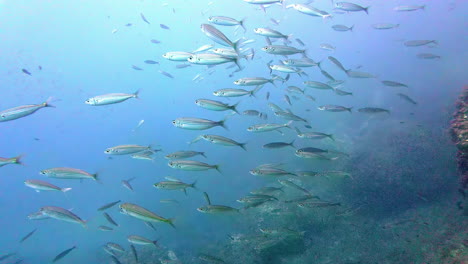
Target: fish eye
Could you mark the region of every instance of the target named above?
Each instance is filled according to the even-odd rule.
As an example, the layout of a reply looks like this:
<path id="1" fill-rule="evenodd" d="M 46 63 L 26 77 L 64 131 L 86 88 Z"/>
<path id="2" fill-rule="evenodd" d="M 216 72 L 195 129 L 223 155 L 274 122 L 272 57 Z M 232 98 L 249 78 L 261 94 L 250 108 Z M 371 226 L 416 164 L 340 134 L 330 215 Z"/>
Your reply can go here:
<path id="1" fill-rule="evenodd" d="M 171 122 L 174 124 L 176 124 L 176 121 L 174 120 Z"/>
<path id="2" fill-rule="evenodd" d="M 193 60 L 193 56 L 191 56 L 187 59 L 192 60 Z"/>

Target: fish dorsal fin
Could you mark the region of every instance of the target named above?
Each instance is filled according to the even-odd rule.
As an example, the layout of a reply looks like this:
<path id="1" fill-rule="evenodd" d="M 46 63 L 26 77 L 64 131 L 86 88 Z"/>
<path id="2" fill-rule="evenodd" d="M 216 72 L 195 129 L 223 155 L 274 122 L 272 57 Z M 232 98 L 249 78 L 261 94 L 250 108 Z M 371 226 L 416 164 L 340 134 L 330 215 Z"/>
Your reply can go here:
<path id="1" fill-rule="evenodd" d="M 211 202 L 209 197 L 207 193 L 206 192 L 202 193 L 204 194 L 204 197 L 208 205 L 211 205 Z"/>

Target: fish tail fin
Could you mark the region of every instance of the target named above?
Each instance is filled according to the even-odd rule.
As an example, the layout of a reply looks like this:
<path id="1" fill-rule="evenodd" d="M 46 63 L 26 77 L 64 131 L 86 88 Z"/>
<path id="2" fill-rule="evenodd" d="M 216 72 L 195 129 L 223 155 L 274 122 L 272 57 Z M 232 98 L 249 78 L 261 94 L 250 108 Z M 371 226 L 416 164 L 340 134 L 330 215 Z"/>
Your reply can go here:
<path id="1" fill-rule="evenodd" d="M 295 139 L 291 141 L 289 145 L 294 148 L 295 148 L 294 144 L 296 140 L 297 139 Z"/>
<path id="2" fill-rule="evenodd" d="M 187 192 L 185 188 L 183 189 L 182 190 L 187 197 Z"/>
<path id="3" fill-rule="evenodd" d="M 333 134 L 327 134 L 326 136 L 332 140 L 335 141 Z"/>
<path id="4" fill-rule="evenodd" d="M 23 165 L 25 164 L 22 162 L 22 158 L 24 157 L 24 154 L 20 154 L 22 155 L 19 155 L 13 158 L 14 164 Z"/>
<path id="5" fill-rule="evenodd" d="M 94 173 L 96 174 L 92 174 L 92 178 L 97 182 L 101 184 L 103 183 L 101 181 L 100 178 L 98 178 L 98 173 Z"/>
<path id="6" fill-rule="evenodd" d="M 425 10 L 426 6 L 427 5 L 422 5 L 421 8 L 421 10 Z"/>
<path id="7" fill-rule="evenodd" d="M 81 223 L 84 228 L 88 229 L 88 225 L 87 225 L 89 221 L 87 220 L 83 220 Z"/>
<path id="8" fill-rule="evenodd" d="M 221 174 L 223 174 L 221 170 L 220 169 L 220 165 L 214 165 L 214 168 Z"/>
<path id="9" fill-rule="evenodd" d="M 352 113 L 352 111 L 353 107 L 350 107 L 345 109 L 351 113 Z"/>
<path id="10" fill-rule="evenodd" d="M 291 126 L 290 125 L 294 122 L 291 120 L 285 124 L 285 128 L 286 127 L 291 129 Z"/>
<path id="11" fill-rule="evenodd" d="M 138 90 L 134 92 L 133 95 L 134 98 L 139 99 L 139 96 L 140 90 Z"/>
<path id="12" fill-rule="evenodd" d="M 173 222 L 174 222 L 175 219 L 173 218 L 169 218 L 168 220 L 167 218 L 167 223 L 171 225 L 175 230 L 176 228 L 176 227 Z"/>
<path id="13" fill-rule="evenodd" d="M 223 127 L 224 129 L 229 130 L 227 126 L 225 124 L 226 118 L 218 122 L 219 126 Z"/>
<path id="14" fill-rule="evenodd" d="M 206 157 L 205 152 L 200 152 L 200 155 L 206 158 L 207 158 L 207 155 Z"/>
<path id="15" fill-rule="evenodd" d="M 248 143 L 240 143 L 239 145 L 243 150 L 247 151 L 246 147 L 244 146 Z"/>
<path id="16" fill-rule="evenodd" d="M 365 8 L 364 7 L 364 11 L 367 13 L 365 14 L 369 14 L 368 9 L 371 7 L 369 6 Z"/>
<path id="17" fill-rule="evenodd" d="M 440 44 L 437 42 L 439 41 L 434 40 L 432 42 L 436 45 Z"/>
<path id="18" fill-rule="evenodd" d="M 44 106 L 42 107 L 50 107 L 55 108 L 55 106 L 50 103 L 55 100 L 54 99 L 53 97 L 49 97 L 42 105 Z"/>
<path id="19" fill-rule="evenodd" d="M 190 187 L 195 188 L 193 189 L 198 189 L 196 186 L 197 180 L 195 180 L 191 185 L 190 183 Z"/>
<path id="20" fill-rule="evenodd" d="M 353 25 L 350 27 L 350 31 L 353 31 L 355 25 Z"/>
<path id="21" fill-rule="evenodd" d="M 62 188 L 61 191 L 65 193 L 73 189 L 71 188 Z"/>
<path id="22" fill-rule="evenodd" d="M 323 69 L 321 67 L 322 61 L 318 61 L 320 62 L 317 62 L 317 66 L 319 69 Z"/>
<path id="23" fill-rule="evenodd" d="M 250 96 L 257 97 L 255 96 L 258 91 L 262 88 L 263 88 L 263 85 L 258 85 L 256 88 L 251 91 L 250 92 Z"/>
<path id="24" fill-rule="evenodd" d="M 237 109 L 237 107 L 240 102 L 237 102 L 237 103 L 229 107 L 229 108 L 235 112 L 236 114 L 240 114 Z"/>
<path id="25" fill-rule="evenodd" d="M 244 18 L 243 19 L 239 21 L 239 24 L 243 29 L 245 33 L 247 31 L 244 22 L 245 24 L 245 22 L 247 18 L 246 17 Z"/>
<path id="26" fill-rule="evenodd" d="M 157 248 L 159 248 L 158 241 L 159 240 L 155 240 L 151 242 L 153 243 L 153 245 Z"/>
<path id="27" fill-rule="evenodd" d="M 323 15 L 322 18 L 323 21 L 326 21 L 328 19 L 333 19 L 333 16 L 330 14 L 326 14 L 328 15 Z"/>

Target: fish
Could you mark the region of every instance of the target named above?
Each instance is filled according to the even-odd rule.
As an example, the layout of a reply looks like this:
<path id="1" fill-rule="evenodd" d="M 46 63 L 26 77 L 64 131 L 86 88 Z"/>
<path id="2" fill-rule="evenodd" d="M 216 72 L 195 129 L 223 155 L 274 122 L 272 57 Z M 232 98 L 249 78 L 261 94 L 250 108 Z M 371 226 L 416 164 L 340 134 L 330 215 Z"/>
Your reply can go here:
<path id="1" fill-rule="evenodd" d="M 323 172 L 319 172 L 312 176 L 327 177 L 325 178 L 336 177 L 343 178 L 348 177 L 352 178 L 352 176 L 350 173 L 343 171 L 321 171 Z"/>
<path id="2" fill-rule="evenodd" d="M 106 247 L 114 251 L 121 252 L 125 252 L 125 249 L 120 245 L 116 243 L 110 242 L 109 241 L 106 245 Z"/>
<path id="3" fill-rule="evenodd" d="M 133 187 L 131 186 L 130 181 L 134 180 L 137 177 L 133 177 L 127 180 L 122 180 L 121 182 L 123 186 L 131 191 L 133 191 Z"/>
<path id="4" fill-rule="evenodd" d="M 176 127 L 184 129 L 193 130 L 205 130 L 213 127 L 220 126 L 226 129 L 228 128 L 225 125 L 225 119 L 220 121 L 214 121 L 206 119 L 197 118 L 185 117 L 181 117 L 183 118 L 178 118 L 172 121 L 172 124 Z"/>
<path id="5" fill-rule="evenodd" d="M 114 229 L 110 227 L 101 225 L 101 226 L 98 227 L 99 230 L 104 231 L 113 231 Z"/>
<path id="6" fill-rule="evenodd" d="M 337 24 L 339 25 L 333 25 L 332 28 L 333 29 L 336 31 L 340 31 L 343 32 L 348 31 L 352 31 L 354 27 L 354 25 L 350 27 L 346 27 L 348 26 Z"/>
<path id="7" fill-rule="evenodd" d="M 305 46 L 304 42 L 298 38 L 295 39 L 296 41 L 297 42 L 302 46 Z"/>
<path id="8" fill-rule="evenodd" d="M 110 256 L 113 263 L 116 264 L 122 264 L 118 259 L 116 256 L 112 255 Z"/>
<path id="9" fill-rule="evenodd" d="M 334 90 L 334 88 L 327 84 L 321 82 L 315 81 L 304 81 L 303 84 L 311 88 L 319 89 L 324 90 Z"/>
<path id="10" fill-rule="evenodd" d="M 307 148 L 302 148 L 295 151 L 295 156 L 302 158 L 316 159 L 321 160 L 326 160 L 330 161 L 335 160 L 338 158 L 336 157 L 331 157 L 333 158 L 328 157 L 323 154 L 324 152 L 309 151 L 309 149 Z"/>
<path id="11" fill-rule="evenodd" d="M 69 179 L 92 179 L 96 181 L 98 181 L 98 175 L 97 173 L 93 174 L 91 174 L 85 171 L 79 169 L 63 167 L 58 167 L 54 168 L 47 169 L 40 171 L 40 174 L 46 176 L 50 178 Z"/>
<path id="12" fill-rule="evenodd" d="M 239 49 L 237 48 L 238 43 L 237 42 L 233 42 L 223 34 L 223 33 L 213 26 L 208 24 L 202 24 L 201 27 L 202 32 L 208 37 L 217 43 L 222 45 L 231 47 L 235 50 Z"/>
<path id="13" fill-rule="evenodd" d="M 283 189 L 283 187 L 264 187 L 250 191 L 251 194 L 258 195 L 269 195 L 273 194 L 277 192 L 284 192 Z"/>
<path id="14" fill-rule="evenodd" d="M 16 107 L 1 111 L 0 112 L 0 122 L 4 122 L 14 120 L 30 115 L 43 108 L 50 107 L 54 108 L 56 106 L 54 106 L 50 104 L 51 98 L 48 99 L 48 100 L 40 104 L 26 105 Z"/>
<path id="15" fill-rule="evenodd" d="M 408 87 L 408 85 L 401 83 L 393 81 L 383 80 L 385 81 L 381 81 L 382 84 L 386 86 L 393 87 Z"/>
<path id="16" fill-rule="evenodd" d="M 63 208 L 52 206 L 46 206 L 39 209 L 41 213 L 49 217 L 54 219 L 68 222 L 81 224 L 82 226 L 86 228 L 86 225 L 87 221 L 83 220 L 79 217 L 70 211 Z"/>
<path id="17" fill-rule="evenodd" d="M 199 136 L 199 138 L 203 139 L 212 143 L 227 146 L 238 146 L 242 148 L 244 150 L 246 150 L 246 146 L 245 148 L 246 143 L 240 143 L 236 141 L 229 138 L 218 135 L 205 135 L 207 134 Z"/>
<path id="18" fill-rule="evenodd" d="M 121 202 L 121 200 L 119 200 L 117 201 L 108 203 L 104 205 L 97 209 L 99 211 L 103 211 L 112 207 Z"/>
<path id="19" fill-rule="evenodd" d="M 33 230 L 23 237 L 19 242 L 20 243 L 24 242 L 26 240 L 32 236 L 37 230 L 37 228 Z"/>
<path id="20" fill-rule="evenodd" d="M 408 41 L 405 41 L 404 44 L 405 46 L 410 47 L 414 47 L 427 45 L 433 43 L 433 44 L 437 44 L 439 43 L 435 40 L 412 40 Z"/>
<path id="21" fill-rule="evenodd" d="M 275 116 L 280 117 L 287 120 L 297 121 L 301 121 L 307 123 L 309 122 L 305 119 L 292 113 L 288 111 L 289 112 L 274 112 Z"/>
<path id="22" fill-rule="evenodd" d="M 0 256 L 0 261 L 2 261 L 15 255 L 17 254 L 15 253 L 10 253 Z"/>
<path id="23" fill-rule="evenodd" d="M 207 158 L 204 152 L 192 151 L 178 151 L 166 155 L 165 158 L 168 159 L 183 159 L 193 157 L 199 155 L 203 156 L 203 157 Z"/>
<path id="24" fill-rule="evenodd" d="M 285 73 L 296 73 L 300 76 L 303 74 L 307 75 L 306 74 L 306 73 L 300 69 L 297 69 L 290 66 L 284 65 L 269 65 L 269 69 L 270 68 L 272 72 L 273 70 Z"/>
<path id="25" fill-rule="evenodd" d="M 351 78 L 375 78 L 377 77 L 372 74 L 365 72 L 349 70 L 347 70 L 346 74 Z"/>
<path id="26" fill-rule="evenodd" d="M 419 53 L 415 56 L 418 58 L 423 59 L 440 59 L 441 57 L 441 56 L 430 53 Z"/>
<path id="27" fill-rule="evenodd" d="M 237 57 L 233 58 L 228 56 L 221 55 L 208 53 L 197 53 L 199 54 L 194 54 L 188 57 L 187 61 L 188 61 L 193 64 L 202 65 L 216 65 L 220 64 L 229 63 L 231 62 L 236 64 L 239 68 L 241 68 L 239 64 L 238 63 L 238 59 Z"/>
<path id="28" fill-rule="evenodd" d="M 290 36 L 282 34 L 281 32 L 268 28 L 255 28 L 254 31 L 256 34 L 270 38 L 282 38 L 286 40 L 288 40 L 288 39 Z"/>
<path id="29" fill-rule="evenodd" d="M 384 23 L 378 23 L 370 25 L 375 29 L 382 30 L 391 29 L 399 27 L 400 24 Z"/>
<path id="30" fill-rule="evenodd" d="M 245 24 L 244 26 L 245 18 L 241 20 L 240 21 L 230 17 L 222 16 L 210 16 L 208 19 L 209 22 L 213 24 L 227 26 L 240 26 L 244 29 L 244 33 L 246 31 Z"/>
<path id="31" fill-rule="evenodd" d="M 175 68 L 180 69 L 190 67 L 191 67 L 191 64 L 179 64 L 175 66 L 177 67 Z"/>
<path id="32" fill-rule="evenodd" d="M 324 19 L 333 17 L 331 15 L 331 14 L 313 7 L 303 4 L 290 4 L 292 5 L 288 5 L 287 8 L 291 8 L 291 7 L 300 12 L 307 15 L 311 16 L 320 17 Z"/>
<path id="33" fill-rule="evenodd" d="M 406 94 L 398 93 L 398 96 L 404 100 L 411 103 L 415 105 L 417 105 L 417 102 L 415 101 L 407 95 Z"/>
<path id="34" fill-rule="evenodd" d="M 325 50 L 334 51 L 336 50 L 336 47 L 330 44 L 324 43 L 323 43 L 319 45 L 320 48 Z"/>
<path id="35" fill-rule="evenodd" d="M 302 138 L 313 139 L 319 139 L 328 138 L 334 141 L 335 141 L 334 136 L 331 134 L 327 134 L 320 132 L 311 132 L 303 133 L 297 128 L 295 128 L 295 129 L 297 133 L 298 137 Z"/>
<path id="36" fill-rule="evenodd" d="M 161 199 L 160 202 L 163 203 L 172 203 L 179 204 L 179 202 L 177 200 L 173 199 Z"/>
<path id="37" fill-rule="evenodd" d="M 129 203 L 124 203 L 119 206 L 120 208 L 120 213 L 125 214 L 144 221 L 151 222 L 161 222 L 166 223 L 170 225 L 174 228 L 176 227 L 173 223 L 173 219 L 167 219 L 160 216 L 142 207 L 135 204 Z"/>
<path id="38" fill-rule="evenodd" d="M 140 13 L 141 18 L 145 23 L 150 24 L 150 23 L 145 17 L 143 14 L 144 13 Z"/>
<path id="39" fill-rule="evenodd" d="M 186 52 L 180 51 L 174 51 L 172 52 L 167 52 L 162 55 L 163 58 L 173 61 L 187 61 L 192 55 L 193 57 L 193 53 Z"/>
<path id="40" fill-rule="evenodd" d="M 269 201 L 274 201 L 274 200 L 278 201 L 279 200 L 275 197 L 270 195 L 260 194 L 256 194 L 252 195 L 248 195 L 237 200 L 235 201 L 242 203 L 263 203 Z"/>
<path id="41" fill-rule="evenodd" d="M 282 185 L 286 187 L 289 187 L 300 191 L 305 193 L 307 195 L 311 195 L 309 191 L 301 187 L 293 182 L 289 180 L 278 179 L 278 182 Z"/>
<path id="42" fill-rule="evenodd" d="M 242 112 L 242 115 L 255 116 L 259 117 L 263 119 L 266 119 L 267 118 L 267 114 L 260 112 L 256 110 L 246 110 Z"/>
<path id="43" fill-rule="evenodd" d="M 319 105 L 318 110 L 332 112 L 340 112 L 347 111 L 351 113 L 352 111 L 352 107 L 347 107 L 336 105 L 323 105 L 325 106 L 320 106 Z"/>
<path id="44" fill-rule="evenodd" d="M 262 77 L 244 77 L 246 78 L 241 78 L 232 82 L 236 85 L 243 86 L 257 86 L 262 85 L 267 83 L 271 83 L 274 84 L 274 80 L 276 79 L 269 79 Z"/>
<path id="45" fill-rule="evenodd" d="M 198 256 L 199 259 L 206 262 L 210 263 L 214 263 L 214 264 L 218 263 L 218 264 L 222 263 L 226 263 L 225 261 L 219 258 L 209 255 L 200 253 Z"/>
<path id="46" fill-rule="evenodd" d="M 334 64 L 341 70 L 346 73 L 348 71 L 339 60 L 332 56 L 328 56 L 328 59 Z"/>
<path id="47" fill-rule="evenodd" d="M 133 65 L 132 64 L 132 69 L 139 71 L 143 71 L 143 69 L 137 66 Z"/>
<path id="48" fill-rule="evenodd" d="M 158 241 L 156 240 L 153 241 L 144 237 L 136 235 L 131 235 L 127 237 L 128 242 L 133 243 L 131 244 L 144 245 L 150 245 L 158 247 Z"/>
<path id="49" fill-rule="evenodd" d="M 288 146 L 294 148 L 295 148 L 294 144 L 295 140 L 294 140 L 289 143 L 285 142 L 274 142 L 268 143 L 264 145 L 263 144 L 263 148 L 274 149 L 288 147 Z"/>
<path id="50" fill-rule="evenodd" d="M 288 66 L 301 67 L 311 67 L 320 66 L 320 63 L 318 63 L 308 58 L 304 58 L 300 59 L 289 59 L 281 61 L 284 62 L 282 63 Z"/>
<path id="51" fill-rule="evenodd" d="M 235 212 L 239 212 L 239 209 L 234 208 L 229 206 L 221 205 L 210 205 L 212 204 L 205 206 L 197 208 L 197 211 L 204 213 L 214 214 L 227 213 Z"/>
<path id="52" fill-rule="evenodd" d="M 243 1 L 248 3 L 250 4 L 265 5 L 270 4 L 281 3 L 285 0 L 243 0 Z"/>
<path id="53" fill-rule="evenodd" d="M 154 44 L 159 44 L 162 42 L 160 41 L 155 39 L 151 39 L 150 42 Z"/>
<path id="54" fill-rule="evenodd" d="M 144 63 L 149 64 L 159 64 L 159 62 L 152 60 L 145 60 Z"/>
<path id="55" fill-rule="evenodd" d="M 120 103 L 125 101 L 131 98 L 135 98 L 138 99 L 139 91 L 139 90 L 131 94 L 121 93 L 113 93 L 101 95 L 90 98 L 88 98 L 84 103 L 92 106 L 97 106 L 113 104 Z"/>
<path id="56" fill-rule="evenodd" d="M 167 25 L 161 24 L 160 23 L 160 28 L 168 30 L 170 30 L 170 29 Z"/>
<path id="57" fill-rule="evenodd" d="M 218 101 L 206 99 L 197 99 L 196 101 L 195 99 L 195 104 L 206 109 L 216 111 L 222 111 L 231 110 L 238 114 L 240 114 L 239 113 L 236 108 L 238 104 L 239 103 L 237 103 L 233 105 L 229 105 L 225 103 Z"/>
<path id="58" fill-rule="evenodd" d="M 72 251 L 78 247 L 74 246 L 70 248 L 65 250 L 57 255 L 52 261 L 54 263 L 59 260 L 65 257 L 66 256 Z"/>
<path id="59" fill-rule="evenodd" d="M 175 169 L 190 171 L 202 171 L 211 169 L 215 169 L 219 172 L 221 173 L 220 168 L 219 170 L 219 165 L 212 165 L 205 163 L 196 161 L 188 160 L 173 160 L 168 163 L 168 166 Z"/>
<path id="60" fill-rule="evenodd" d="M 203 45 L 197 49 L 192 52 L 192 54 L 195 53 L 206 51 L 211 49 L 215 46 L 211 44 L 205 44 L 207 45 Z"/>
<path id="61" fill-rule="evenodd" d="M 295 173 L 289 172 L 279 168 L 269 167 L 259 167 L 252 169 L 248 172 L 251 174 L 257 176 L 277 177 L 286 176 L 290 175 L 293 176 L 297 176 Z"/>
<path id="62" fill-rule="evenodd" d="M 261 48 L 262 50 L 263 51 L 270 54 L 279 55 L 291 55 L 300 53 L 305 54 L 306 50 L 303 50 L 288 46 L 278 45 L 269 45 Z"/>
<path id="63" fill-rule="evenodd" d="M 264 132 L 276 130 L 283 128 L 291 128 L 290 126 L 292 122 L 292 120 L 287 123 L 283 124 L 270 123 L 264 124 L 259 124 L 251 126 L 247 128 L 247 131 L 252 132 Z"/>
<path id="64" fill-rule="evenodd" d="M 32 74 L 26 69 L 22 69 L 22 72 L 30 76 L 32 76 Z"/>
<path id="65" fill-rule="evenodd" d="M 405 5 L 403 6 L 398 6 L 394 8 L 394 11 L 403 12 L 415 11 L 420 10 L 425 10 L 425 5 Z"/>
<path id="66" fill-rule="evenodd" d="M 134 245 L 130 245 L 130 247 L 134 257 L 136 263 L 138 263 L 138 255 L 136 249 Z"/>
<path id="67" fill-rule="evenodd" d="M 303 90 L 296 86 L 289 86 L 288 85 L 287 90 L 291 92 L 296 92 L 302 94 L 304 94 L 305 90 Z"/>
<path id="68" fill-rule="evenodd" d="M 36 190 L 37 192 L 42 191 L 56 191 L 67 192 L 71 190 L 73 188 L 61 188 L 59 187 L 44 181 L 38 180 L 28 180 L 24 181 L 25 185 Z"/>
<path id="69" fill-rule="evenodd" d="M 301 202 L 297 204 L 299 207 L 304 208 L 317 208 L 328 207 L 337 206 L 341 206 L 341 203 L 332 202 L 322 201 L 308 201 L 304 202 Z"/>
<path id="70" fill-rule="evenodd" d="M 104 152 L 105 154 L 114 155 L 126 155 L 143 152 L 146 151 L 152 151 L 152 149 L 151 145 L 147 146 L 137 145 L 119 145 L 113 147 L 107 148 Z"/>
<path id="71" fill-rule="evenodd" d="M 174 76 L 167 72 L 166 71 L 158 70 L 159 73 L 169 78 L 173 79 L 174 77 Z"/>
<path id="72" fill-rule="evenodd" d="M 336 90 L 334 90 L 337 95 L 344 96 L 349 95 L 353 95 L 353 93 L 352 92 L 348 92 L 337 88 L 334 89 Z"/>
<path id="73" fill-rule="evenodd" d="M 323 70 L 320 70 L 323 76 L 324 76 L 331 81 L 335 81 L 336 79 L 327 72 Z"/>
<path id="74" fill-rule="evenodd" d="M 366 108 L 362 108 L 358 109 L 358 112 L 364 113 L 368 113 L 372 114 L 377 113 L 385 113 L 383 112 L 390 114 L 390 110 L 381 108 L 369 107 L 364 107 Z"/>
<path id="75" fill-rule="evenodd" d="M 168 181 L 164 181 L 153 184 L 154 187 L 158 189 L 171 190 L 181 190 L 186 194 L 187 194 L 186 191 L 187 188 L 192 188 L 196 189 L 196 181 L 190 184 L 185 183 L 177 180 L 177 181 L 170 180 Z"/>
<path id="76" fill-rule="evenodd" d="M 369 7 L 363 7 L 359 5 L 353 3 L 345 2 L 338 2 L 336 3 L 335 4 L 335 8 L 341 10 L 349 12 L 355 12 L 364 11 L 367 15 Z"/>
<path id="77" fill-rule="evenodd" d="M 113 219 L 108 213 L 104 212 L 103 215 L 109 223 L 113 224 L 114 226 L 118 226 L 120 225 L 113 220 Z"/>
<path id="78" fill-rule="evenodd" d="M 4 158 L 0 157 L 0 167 L 7 166 L 5 165 L 11 164 L 15 164 L 22 165 L 21 159 L 22 157 L 22 155 L 17 156 L 12 158 Z"/>

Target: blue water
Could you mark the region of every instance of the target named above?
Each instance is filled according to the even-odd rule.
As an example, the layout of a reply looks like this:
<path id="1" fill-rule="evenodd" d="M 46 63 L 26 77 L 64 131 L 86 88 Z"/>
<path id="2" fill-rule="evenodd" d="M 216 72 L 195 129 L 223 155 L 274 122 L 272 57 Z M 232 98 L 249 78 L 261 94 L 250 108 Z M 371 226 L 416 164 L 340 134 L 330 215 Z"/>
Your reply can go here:
<path id="1" fill-rule="evenodd" d="M 22 258 L 25 263 L 48 263 L 60 252 L 75 245 L 79 248 L 63 259 L 61 263 L 109 263 L 109 257 L 101 248 L 106 242 L 117 242 L 129 250 L 126 236 L 134 234 L 160 240 L 159 257 L 172 249 L 184 263 L 202 263 L 196 256 L 200 251 L 217 255 L 230 263 L 256 263 L 250 255 L 251 262 L 233 262 L 235 255 L 223 256 L 229 239 L 227 235 L 235 233 L 256 234 L 265 220 L 312 232 L 317 228 L 300 223 L 307 218 L 300 212 L 292 211 L 297 217 L 277 219 L 254 208 L 244 215 L 217 216 L 199 213 L 195 208 L 206 205 L 202 192 L 208 192 L 213 203 L 241 207 L 236 201 L 253 189 L 268 185 L 278 185 L 276 180 L 268 180 L 249 174 L 249 170 L 263 163 L 284 163 L 287 170 L 340 170 L 358 172 L 352 176 L 359 181 L 338 180 L 339 188 L 326 182 L 304 182 L 303 186 L 320 194 L 327 200 L 336 200 L 350 206 L 361 198 L 371 204 L 378 204 L 377 198 L 359 193 L 368 185 L 395 174 L 360 175 L 358 171 L 392 171 L 392 166 L 421 180 L 420 172 L 426 172 L 423 189 L 431 202 L 450 200 L 456 189 L 457 177 L 453 160 L 454 151 L 445 132 L 456 96 L 466 81 L 466 1 L 411 1 L 411 5 L 426 4 L 425 11 L 395 12 L 393 8 L 408 1 L 358 1 L 363 6 L 371 6 L 369 12 L 333 13 L 331 1 L 316 1 L 310 5 L 333 14 L 333 19 L 324 20 L 274 5 L 264 10 L 240 0 L 216 1 L 0 1 L 1 110 L 23 105 L 42 103 L 50 97 L 55 108 L 42 109 L 30 116 L 0 124 L 0 157 L 12 157 L 23 154 L 24 166 L 8 165 L 0 168 L 0 224 L 1 228 L 0 255 L 14 251 L 17 255 L 0 263 L 11 263 Z M 316 97 L 316 103 L 302 97 L 289 107 L 283 99 L 287 85 L 303 87 L 304 80 L 327 81 L 317 68 L 303 68 L 309 77 L 292 76 L 287 83 L 266 84 L 256 97 L 218 98 L 212 95 L 212 91 L 223 88 L 236 88 L 232 81 L 245 77 L 270 77 L 266 62 L 284 58 L 260 51 L 266 44 L 264 38 L 254 34 L 253 28 L 268 27 L 293 36 L 291 46 L 302 48 L 293 38 L 300 38 L 306 45 L 307 55 L 316 61 L 323 61 L 323 68 L 337 79 L 346 81 L 342 89 L 353 92 L 353 96 L 339 97 L 332 92 L 309 88 L 305 93 Z M 216 14 L 246 20 L 246 34 L 241 28 L 215 26 L 232 39 L 244 38 L 257 40 L 245 46 L 255 49 L 256 56 L 252 61 L 240 60 L 243 70 L 228 77 L 236 68 L 226 69 L 229 63 L 211 68 L 196 65 L 183 69 L 176 69 L 177 62 L 165 60 L 161 54 L 171 51 L 192 51 L 205 44 L 216 44 L 201 32 L 200 25 Z M 293 130 L 283 129 L 284 135 L 274 132 L 253 134 L 245 128 L 264 122 L 285 123 L 268 109 L 267 102 L 273 102 L 309 120 L 314 130 L 334 134 L 337 142 L 296 140 L 296 147 L 311 146 L 338 150 L 349 153 L 351 157 L 330 161 L 307 160 L 296 157 L 292 148 L 273 150 L 263 149 L 261 145 L 276 141 L 290 142 L 297 137 Z M 174 127 L 170 121 L 180 117 L 198 117 L 218 121 L 226 117 L 229 112 L 214 112 L 199 107 L 193 102 L 201 97 L 231 103 L 240 102 L 239 110 L 255 109 L 268 114 L 268 121 L 246 116 L 231 116 L 226 122 L 228 130 L 218 127 L 205 131 L 191 131 Z M 97 208 L 115 200 L 136 203 L 167 218 L 175 218 L 176 230 L 165 224 L 158 224 L 156 233 L 136 219 L 120 214 L 116 206 L 107 212 L 121 225 L 112 232 L 98 231 L 98 225 L 109 225 Z M 220 165 L 222 174 L 212 170 L 203 172 L 179 171 L 168 167 L 164 154 L 187 149 L 205 151 L 208 158 L 196 157 L 199 161 Z M 68 209 L 89 222 L 87 229 L 75 224 L 54 220 L 30 221 L 26 216 L 44 206 L 58 206 Z M 103 152 L 106 148 L 123 144 L 153 145 L 162 149 L 153 162 L 132 159 L 128 156 L 115 156 L 111 159 Z M 38 172 L 51 167 L 72 167 L 99 174 L 102 182 L 47 179 Z M 140 98 L 105 106 L 89 106 L 83 102 L 93 96 L 118 92 L 132 93 L 140 89 Z M 334 113 L 319 111 L 317 106 L 333 104 L 349 107 L 379 107 L 389 109 L 392 114 L 375 117 L 356 112 Z M 154 189 L 153 184 L 166 176 L 172 176 L 189 183 L 197 180 L 197 190 L 189 189 L 187 193 Z M 202 134 L 219 134 L 247 144 L 247 152 L 237 147 L 226 147 L 201 141 L 189 146 L 188 142 Z M 72 190 L 66 194 L 51 192 L 37 193 L 23 184 L 26 179 L 41 179 Z M 375 74 L 377 79 L 350 79 L 328 60 L 328 55 L 337 58 L 347 67 Z M 376 219 L 394 213 L 391 201 L 379 210 L 369 210 L 362 216 Z M 416 39 L 437 39 L 437 46 L 405 47 L 402 42 Z M 386 198 L 414 192 L 409 186 L 419 183 L 414 181 L 397 189 L 387 189 Z M 423 205 L 404 195 L 398 201 L 400 212 Z M 384 22 L 400 24 L 397 29 L 375 30 L 369 25 Z M 384 87 L 379 80 L 392 80 L 407 84 L 409 88 Z M 337 32 L 331 29 L 334 24 L 354 25 L 353 32 Z M 436 53 L 441 59 L 427 60 L 417 59 L 416 53 Z M 418 102 L 417 106 L 404 102 L 397 95 L 401 91 Z M 133 192 L 123 188 L 120 181 L 132 177 Z M 335 52 L 319 49 L 320 43 L 329 43 L 337 47 Z M 21 245 L 17 242 L 35 227 L 39 230 Z M 380 157 L 378 153 L 390 153 L 381 164 L 368 157 Z M 178 205 L 159 203 L 160 199 L 177 199 Z M 389 152 L 408 147 L 412 149 L 395 156 Z M 312 263 L 298 253 L 296 263 Z M 198 82 L 191 80 L 199 73 L 205 78 Z M 160 65 L 145 64 L 143 60 L 156 60 Z M 169 72 L 175 79 L 161 75 L 158 70 Z M 270 263 L 293 263 L 287 258 Z M 143 263 L 159 263 L 147 256 Z M 278 27 L 271 22 L 270 18 L 280 20 Z M 143 71 L 132 70 L 131 65 L 139 66 Z M 141 12 L 151 24 L 142 22 Z M 150 39 L 160 40 L 160 44 L 151 44 Z M 24 74 L 20 69 L 27 69 L 32 76 Z M 170 30 L 162 29 L 159 24 L 168 25 Z M 269 100 L 264 99 L 267 92 L 272 93 Z M 302 122 L 293 122 L 304 130 Z M 399 138 L 395 146 L 388 142 Z M 445 190 L 440 194 L 427 190 Z M 149 250 L 137 245 L 138 250 Z M 127 258 L 123 263 L 134 263 Z M 394 181 L 407 181 L 404 177 Z"/>

